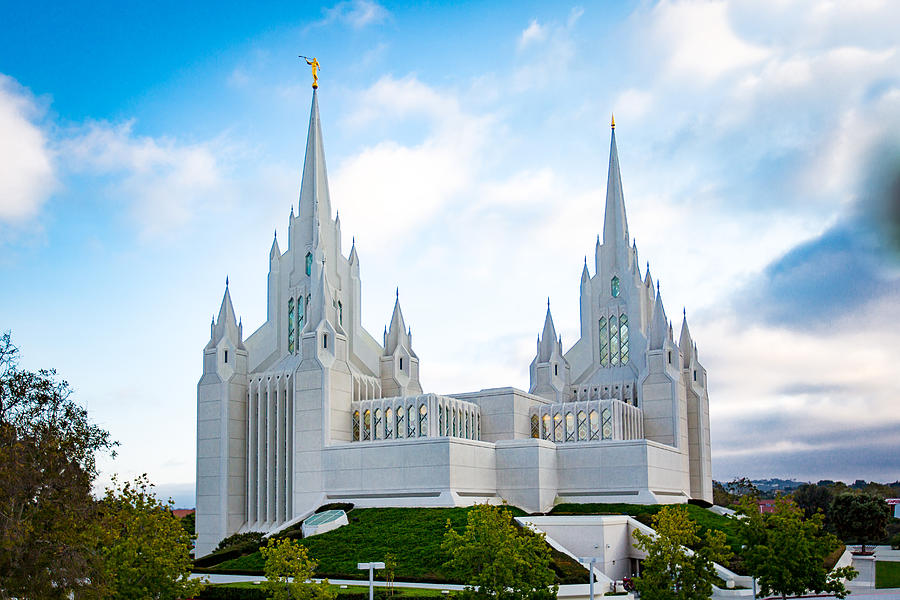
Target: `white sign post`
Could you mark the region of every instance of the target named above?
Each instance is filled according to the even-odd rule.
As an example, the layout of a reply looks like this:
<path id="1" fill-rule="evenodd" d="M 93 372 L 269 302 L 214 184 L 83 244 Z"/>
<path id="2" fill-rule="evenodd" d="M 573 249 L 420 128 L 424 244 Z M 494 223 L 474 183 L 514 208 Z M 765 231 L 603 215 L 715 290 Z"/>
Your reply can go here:
<path id="1" fill-rule="evenodd" d="M 579 557 L 578 560 L 582 563 L 589 563 L 589 573 L 590 595 L 590 600 L 594 600 L 594 565 L 599 559 L 595 557 Z"/>
<path id="2" fill-rule="evenodd" d="M 368 563 L 358 563 L 357 568 L 360 570 L 364 570 L 368 569 L 369 573 L 369 600 L 374 600 L 374 570 L 378 569 L 379 570 L 385 568 L 385 562 L 370 562 Z"/>

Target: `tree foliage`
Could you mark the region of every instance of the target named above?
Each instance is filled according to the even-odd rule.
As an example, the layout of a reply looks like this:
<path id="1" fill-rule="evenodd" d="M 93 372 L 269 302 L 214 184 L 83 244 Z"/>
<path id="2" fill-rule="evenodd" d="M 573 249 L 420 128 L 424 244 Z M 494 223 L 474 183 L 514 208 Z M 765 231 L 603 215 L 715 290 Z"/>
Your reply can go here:
<path id="1" fill-rule="evenodd" d="M 842 567 L 827 573 L 824 562 L 826 556 L 839 547 L 839 541 L 834 536 L 823 531 L 823 515 L 819 512 L 804 521 L 802 511 L 789 499 L 782 497 L 776 499 L 773 513 L 761 514 L 755 500 L 746 496 L 741 502 L 739 512 L 743 515 L 741 519 L 740 537 L 745 547 L 744 564 L 748 572 L 757 579 L 761 595 L 795 596 L 810 593 L 829 593 L 843 599 L 848 593 L 843 586 L 842 579 L 850 580 L 858 573 L 851 567 Z"/>
<path id="2" fill-rule="evenodd" d="M 707 530 L 704 544 L 698 534 L 699 526 L 689 518 L 687 509 L 683 506 L 672 506 L 664 508 L 654 515 L 652 523 L 656 535 L 645 534 L 639 530 L 634 530 L 635 546 L 646 553 L 641 576 L 635 579 L 636 588 L 645 600 L 706 600 L 711 596 L 713 583 L 718 579 L 713 563 L 727 561 L 733 553 L 727 548 L 725 534 L 719 531 Z M 691 546 L 698 549 L 694 552 L 690 551 Z"/>
<path id="3" fill-rule="evenodd" d="M 833 495 L 830 487 L 813 484 L 803 484 L 793 492 L 792 496 L 794 501 L 799 508 L 803 510 L 805 519 L 808 518 L 820 511 L 827 518 Z"/>
<path id="4" fill-rule="evenodd" d="M 146 474 L 121 485 L 113 478 L 113 487 L 108 488 L 100 504 L 100 521 L 103 533 L 100 551 L 103 561 L 107 597 L 117 600 L 129 600 L 133 598 L 168 600 L 192 597 L 203 588 L 200 581 L 190 579 L 192 564 L 191 558 L 192 536 L 186 532 L 179 521 L 171 512 L 171 501 L 166 505 L 157 499 Z"/>
<path id="5" fill-rule="evenodd" d="M 876 542 L 886 535 L 886 526 L 891 517 L 890 508 L 884 500 L 870 494 L 844 493 L 838 495 L 834 498 L 829 512 L 830 520 L 838 535 L 846 542 L 861 542 L 863 552 L 867 542 Z"/>
<path id="6" fill-rule="evenodd" d="M 102 563 L 96 551 L 97 536 L 96 504 L 91 495 L 91 486 L 96 474 L 96 452 L 113 450 L 114 445 L 108 433 L 90 422 L 85 409 L 74 401 L 68 383 L 58 380 L 54 370 L 26 371 L 18 368 L 18 351 L 7 331 L 0 338 L 0 598 L 18 597 L 54 599 L 68 597 L 70 592 L 87 591 L 100 577 Z"/>
<path id="7" fill-rule="evenodd" d="M 468 585 L 460 597 L 472 599 L 522 599 L 539 600 L 556 598 L 558 587 L 554 582 L 555 576 L 550 567 L 551 553 L 544 540 L 544 534 L 515 526 L 508 508 L 485 504 L 475 506 L 467 515 L 467 523 L 463 533 L 455 532 L 448 522 L 441 549 L 450 557 L 444 565 Z"/>
<path id="8" fill-rule="evenodd" d="M 311 581 L 318 562 L 309 557 L 307 548 L 289 538 L 270 538 L 267 545 L 260 549 L 265 560 L 264 573 L 267 579 L 262 585 L 274 600 L 331 600 L 336 596 L 329 586 L 327 580 L 317 583 Z"/>

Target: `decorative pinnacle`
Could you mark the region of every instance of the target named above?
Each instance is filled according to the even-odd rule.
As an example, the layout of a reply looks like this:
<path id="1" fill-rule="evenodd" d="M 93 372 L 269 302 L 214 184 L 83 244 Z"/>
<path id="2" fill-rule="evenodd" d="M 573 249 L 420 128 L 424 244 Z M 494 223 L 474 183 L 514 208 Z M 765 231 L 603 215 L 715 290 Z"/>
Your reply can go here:
<path id="1" fill-rule="evenodd" d="M 547 303 L 547 307 L 549 311 L 550 308 L 550 297 L 548 296 Z"/>
<path id="2" fill-rule="evenodd" d="M 226 274 L 226 289 L 229 285 L 229 278 Z"/>
<path id="3" fill-rule="evenodd" d="M 615 123 L 614 114 L 611 114 L 611 129 L 615 130 Z"/>
<path id="4" fill-rule="evenodd" d="M 395 293 L 397 299 L 399 299 L 399 286 L 397 286 Z"/>
<path id="5" fill-rule="evenodd" d="M 683 307 L 683 317 L 686 318 L 686 307 Z"/>

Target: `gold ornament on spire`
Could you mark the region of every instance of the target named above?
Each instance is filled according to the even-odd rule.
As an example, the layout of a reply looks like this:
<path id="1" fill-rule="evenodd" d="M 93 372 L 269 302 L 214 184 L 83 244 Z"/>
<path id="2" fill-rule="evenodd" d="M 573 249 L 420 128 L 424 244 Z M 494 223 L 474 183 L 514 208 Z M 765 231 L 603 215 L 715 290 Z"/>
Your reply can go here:
<path id="1" fill-rule="evenodd" d="M 313 79 L 312 88 L 317 90 L 318 86 L 318 72 L 320 65 L 316 58 L 314 57 L 311 59 L 302 55 L 298 56 L 306 60 L 307 64 L 311 66 Z"/>
<path id="2" fill-rule="evenodd" d="M 611 129 L 615 129 L 615 123 L 614 114 L 611 114 Z"/>

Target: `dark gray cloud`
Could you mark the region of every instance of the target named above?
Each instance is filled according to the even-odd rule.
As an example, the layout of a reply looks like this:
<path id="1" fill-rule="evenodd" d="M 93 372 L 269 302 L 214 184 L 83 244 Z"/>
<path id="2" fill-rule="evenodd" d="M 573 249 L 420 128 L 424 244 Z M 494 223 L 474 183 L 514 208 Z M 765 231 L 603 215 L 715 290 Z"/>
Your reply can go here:
<path id="1" fill-rule="evenodd" d="M 844 318 L 873 301 L 895 296 L 900 300 L 900 146 L 883 144 L 871 152 L 868 171 L 861 184 L 856 205 L 839 221 L 817 238 L 798 245 L 768 265 L 760 275 L 736 293 L 733 307 L 748 319 L 802 329 L 830 326 L 835 320 Z"/>

